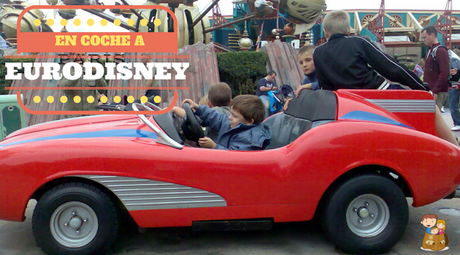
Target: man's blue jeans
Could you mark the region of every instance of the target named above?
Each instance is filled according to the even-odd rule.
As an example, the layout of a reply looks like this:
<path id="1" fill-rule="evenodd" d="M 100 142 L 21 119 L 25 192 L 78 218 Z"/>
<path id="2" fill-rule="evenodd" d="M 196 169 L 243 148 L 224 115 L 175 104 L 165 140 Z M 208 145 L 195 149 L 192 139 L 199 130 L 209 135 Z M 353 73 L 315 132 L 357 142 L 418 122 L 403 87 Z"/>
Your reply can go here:
<path id="1" fill-rule="evenodd" d="M 456 88 L 452 88 L 448 90 L 449 109 L 450 109 L 452 118 L 455 126 L 460 126 L 460 112 L 458 107 L 460 98 L 460 90 L 459 90 Z"/>
<path id="2" fill-rule="evenodd" d="M 263 95 L 259 96 L 260 99 L 261 100 L 265 107 L 265 113 L 266 111 L 265 117 L 266 119 L 269 115 L 269 96 L 267 95 Z"/>

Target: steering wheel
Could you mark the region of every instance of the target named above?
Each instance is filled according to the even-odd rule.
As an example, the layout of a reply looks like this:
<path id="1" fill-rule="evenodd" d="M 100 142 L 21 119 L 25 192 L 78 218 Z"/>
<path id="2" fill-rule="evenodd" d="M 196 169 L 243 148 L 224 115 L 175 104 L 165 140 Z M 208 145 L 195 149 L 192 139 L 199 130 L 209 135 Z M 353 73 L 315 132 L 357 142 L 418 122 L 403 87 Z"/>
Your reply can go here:
<path id="1" fill-rule="evenodd" d="M 203 138 L 204 137 L 204 133 L 202 128 L 191 109 L 190 105 L 186 102 L 183 106 L 183 107 L 186 113 L 185 119 L 182 123 L 181 127 L 185 137 L 189 140 L 196 142 L 198 142 L 199 138 Z"/>

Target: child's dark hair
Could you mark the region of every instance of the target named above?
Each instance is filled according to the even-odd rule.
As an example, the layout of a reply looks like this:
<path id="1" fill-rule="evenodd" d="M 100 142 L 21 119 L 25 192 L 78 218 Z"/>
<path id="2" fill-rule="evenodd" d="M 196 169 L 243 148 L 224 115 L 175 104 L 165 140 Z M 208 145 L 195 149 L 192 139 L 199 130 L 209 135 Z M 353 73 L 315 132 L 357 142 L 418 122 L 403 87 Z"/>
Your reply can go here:
<path id="1" fill-rule="evenodd" d="M 221 82 L 213 84 L 209 89 L 208 96 L 208 98 L 210 102 L 213 106 L 229 106 L 231 102 L 232 96 L 232 92 L 230 86 L 226 83 Z"/>
<path id="2" fill-rule="evenodd" d="M 313 55 L 313 52 L 316 47 L 315 45 L 305 45 L 301 47 L 298 52 L 298 55 L 300 55 L 306 52 L 308 52 Z"/>
<path id="3" fill-rule="evenodd" d="M 233 99 L 232 104 L 233 109 L 238 111 L 246 120 L 254 120 L 254 124 L 259 124 L 264 120 L 265 116 L 265 107 L 261 100 L 257 96 L 253 95 L 239 95 Z"/>
<path id="4" fill-rule="evenodd" d="M 267 75 L 271 75 L 270 76 L 274 74 L 276 77 L 276 72 L 272 70 L 270 70 L 267 74 Z"/>

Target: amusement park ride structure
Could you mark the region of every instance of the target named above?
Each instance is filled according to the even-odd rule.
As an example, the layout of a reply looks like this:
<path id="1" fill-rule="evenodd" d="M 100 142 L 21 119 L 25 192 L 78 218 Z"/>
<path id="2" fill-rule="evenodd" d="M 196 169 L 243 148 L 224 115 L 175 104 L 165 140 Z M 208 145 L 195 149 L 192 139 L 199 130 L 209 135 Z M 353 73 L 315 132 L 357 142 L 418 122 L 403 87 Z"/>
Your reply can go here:
<path id="1" fill-rule="evenodd" d="M 275 3 L 265 0 L 246 0 L 240 3 L 249 6 L 247 14 L 228 23 L 219 13 L 218 0 L 213 0 L 210 6 L 200 13 L 198 7 L 193 3 L 197 0 L 149 0 L 142 5 L 163 5 L 172 10 L 177 18 L 178 26 L 178 48 L 199 42 L 210 43 L 210 32 L 255 18 L 264 18 L 274 14 L 276 15 L 283 14 L 285 19 L 304 27 L 310 28 L 323 13 L 327 9 L 324 0 L 283 0 Z M 134 20 L 134 24 L 129 25 L 122 21 L 120 26 L 130 31 L 139 32 L 172 32 L 174 28 L 173 20 L 166 11 L 157 9 L 132 9 L 126 10 L 112 9 L 112 14 L 94 9 L 81 9 L 110 22 L 116 21 L 116 14 Z M 16 42 L 17 33 L 16 29 L 18 17 L 22 10 L 31 5 L 27 2 L 16 0 L 2 0 L 0 15 L 0 28 L 3 38 L 13 46 Z M 28 12 L 21 21 L 21 32 L 54 32 L 47 24 L 45 16 L 41 10 L 36 9 Z M 64 5 L 58 12 L 63 19 L 69 20 L 75 18 L 76 14 L 75 9 L 65 9 L 65 5 L 102 5 L 96 0 L 58 0 L 46 0 L 49 5 Z M 213 10 L 212 28 L 207 13 Z M 140 26 L 140 21 L 145 18 L 148 22 L 148 26 Z M 121 0 L 117 5 L 131 5 L 125 0 Z M 161 19 L 161 25 L 155 27 L 154 20 Z M 38 26 L 34 26 L 34 22 L 38 18 L 42 23 Z"/>
<path id="2" fill-rule="evenodd" d="M 452 48 L 452 44 L 460 44 L 460 41 L 456 41 L 452 40 L 452 34 L 460 33 L 460 11 L 452 11 L 452 0 L 447 0 L 445 11 L 421 11 L 399 10 L 385 10 L 385 0 L 382 0 L 379 10 L 347 10 L 350 16 L 351 24 L 351 34 L 368 35 L 376 41 L 392 47 L 403 46 L 412 46 L 420 44 L 420 33 L 424 26 L 435 26 L 440 33 L 438 40 L 443 42 L 448 48 Z M 385 36 L 407 36 L 410 41 L 405 41 L 395 42 L 385 41 Z"/>
<path id="3" fill-rule="evenodd" d="M 385 7 L 385 0 L 382 0 L 379 9 L 358 10 L 344 10 L 350 14 L 351 35 L 367 35 L 373 40 L 386 45 L 388 47 L 404 47 L 421 46 L 424 44 L 420 40 L 420 33 L 423 28 L 427 26 L 435 26 L 439 32 L 438 40 L 449 48 L 456 45 L 460 45 L 460 40 L 453 39 L 452 35 L 460 34 L 460 10 L 452 10 L 452 0 L 447 0 L 447 2 L 445 10 L 387 10 Z M 312 43 L 318 45 L 324 42 L 322 30 L 322 21 L 327 12 L 325 12 L 317 21 L 311 30 Z M 243 4 L 240 2 L 234 2 L 235 8 L 233 15 L 233 19 L 239 19 L 245 11 L 235 11 L 236 10 L 246 10 L 242 7 L 238 6 Z M 239 30 L 241 34 L 245 28 L 250 31 L 248 22 L 245 27 L 241 27 L 235 26 L 234 30 Z M 298 36 L 302 39 L 306 37 L 310 40 L 310 30 Z M 264 17 L 265 20 L 277 18 L 277 13 L 272 13 L 271 15 Z M 387 38 L 396 36 L 400 37 L 398 42 Z M 223 19 L 217 11 L 213 18 L 218 16 L 221 21 Z M 278 32 L 282 29 L 276 26 Z M 278 20 L 283 20 L 282 15 Z M 400 39 L 402 36 L 408 39 Z"/>
<path id="4" fill-rule="evenodd" d="M 221 14 L 219 7 L 219 0 L 211 0 L 209 6 L 202 11 L 193 3 L 197 0 L 148 0 L 142 5 L 160 5 L 167 6 L 176 14 L 178 25 L 178 48 L 200 42 L 208 44 L 211 40 L 211 33 L 220 30 L 231 27 L 235 34 L 239 35 L 240 48 L 250 49 L 253 41 L 263 36 L 266 41 L 268 35 L 272 39 L 281 34 L 293 34 L 297 37 L 310 39 L 310 31 L 313 38 L 312 43 L 319 44 L 324 42 L 322 30 L 322 20 L 326 12 L 326 5 L 325 0 L 271 0 L 240 0 L 234 1 L 233 17 L 229 19 Z M 438 40 L 451 49 L 452 45 L 460 44 L 460 40 L 452 39 L 452 34 L 460 33 L 460 11 L 452 11 L 452 0 L 448 0 L 444 11 L 385 10 L 385 0 L 381 0 L 380 9 L 370 10 L 346 10 L 350 16 L 351 35 L 368 35 L 371 39 L 391 47 L 421 45 L 420 38 L 420 33 L 424 26 L 433 25 L 440 31 Z M 115 21 L 118 14 L 135 21 L 135 25 L 129 25 L 122 20 L 120 26 L 130 31 L 139 32 L 171 32 L 175 28 L 166 11 L 147 9 L 113 9 L 111 14 L 102 10 L 83 10 L 111 22 Z M 0 29 L 5 40 L 13 46 L 16 42 L 16 31 L 17 17 L 22 10 L 31 5 L 29 2 L 17 0 L 1 0 L 0 21 Z M 52 32 L 53 30 L 43 21 L 39 27 L 32 25 L 35 18 L 45 21 L 46 17 L 41 10 L 36 9 L 28 12 L 21 21 L 21 31 L 28 32 Z M 46 0 L 49 5 L 64 5 L 58 12 L 63 19 L 72 19 L 76 17 L 75 9 L 64 9 L 66 5 L 101 5 L 97 0 Z M 385 40 L 386 36 L 405 36 L 409 40 L 395 41 Z M 295 26 L 294 30 L 288 32 L 279 27 L 280 20 L 291 27 Z M 139 26 L 141 18 L 148 20 L 148 26 Z M 154 19 L 164 20 L 160 26 L 154 26 Z M 131 5 L 127 0 L 119 0 L 118 5 Z M 213 42 L 228 43 L 224 39 L 215 37 Z M 250 38 L 245 45 L 240 45 L 246 34 Z M 212 19 L 208 16 L 212 10 Z"/>

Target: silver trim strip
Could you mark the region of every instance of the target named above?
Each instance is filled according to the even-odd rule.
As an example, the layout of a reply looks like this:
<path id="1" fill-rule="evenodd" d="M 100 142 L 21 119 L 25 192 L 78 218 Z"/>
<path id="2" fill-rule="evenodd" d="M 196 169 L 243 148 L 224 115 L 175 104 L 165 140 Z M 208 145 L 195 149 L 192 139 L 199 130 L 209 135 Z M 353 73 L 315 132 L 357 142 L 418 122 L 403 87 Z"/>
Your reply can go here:
<path id="1" fill-rule="evenodd" d="M 408 112 L 429 113 L 435 113 L 435 100 L 418 100 L 396 99 L 366 99 L 366 101 L 384 108 L 391 112 Z"/>
<path id="2" fill-rule="evenodd" d="M 389 87 L 390 83 L 386 80 L 384 80 L 381 85 L 376 89 L 379 90 L 385 90 Z"/>
<path id="3" fill-rule="evenodd" d="M 188 208 L 211 207 L 218 207 L 227 206 L 225 199 L 214 193 L 199 189 L 167 182 L 119 176 L 103 176 L 81 175 L 77 177 L 86 178 L 97 182 L 103 185 L 113 192 L 117 196 L 127 209 L 128 211 L 141 210 L 167 209 Z"/>

